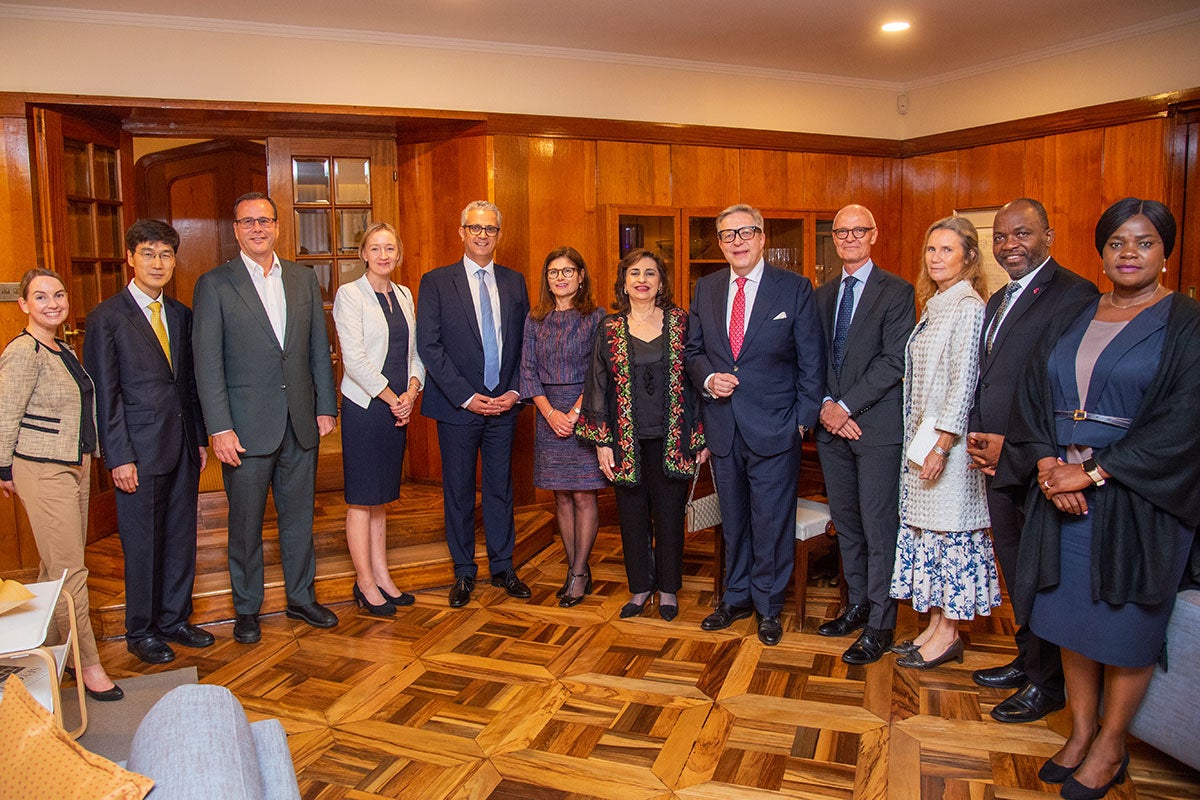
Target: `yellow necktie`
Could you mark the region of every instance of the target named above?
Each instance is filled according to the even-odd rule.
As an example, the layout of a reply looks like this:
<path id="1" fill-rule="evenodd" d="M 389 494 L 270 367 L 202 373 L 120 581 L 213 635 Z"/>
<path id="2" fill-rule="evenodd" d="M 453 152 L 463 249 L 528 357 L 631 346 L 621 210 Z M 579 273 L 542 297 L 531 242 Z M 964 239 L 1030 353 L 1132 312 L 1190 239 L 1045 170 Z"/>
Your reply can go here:
<path id="1" fill-rule="evenodd" d="M 173 367 L 171 359 L 169 341 L 166 329 L 163 323 L 161 313 L 162 305 L 160 301 L 152 301 L 148 306 L 152 313 L 151 322 L 152 327 L 169 364 Z"/>

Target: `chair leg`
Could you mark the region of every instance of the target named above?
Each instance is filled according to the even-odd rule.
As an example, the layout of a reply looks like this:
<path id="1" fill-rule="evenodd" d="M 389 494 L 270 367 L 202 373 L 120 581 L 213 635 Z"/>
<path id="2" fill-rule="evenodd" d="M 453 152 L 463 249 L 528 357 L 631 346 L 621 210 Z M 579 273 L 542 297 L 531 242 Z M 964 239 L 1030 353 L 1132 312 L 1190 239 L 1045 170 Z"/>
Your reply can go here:
<path id="1" fill-rule="evenodd" d="M 712 604 L 715 608 L 721 600 L 725 568 L 725 558 L 723 526 L 719 524 L 713 529 L 716 571 L 713 580 L 713 600 Z"/>
<path id="2" fill-rule="evenodd" d="M 796 598 L 797 615 L 794 626 L 795 630 L 802 630 L 806 620 L 806 593 L 808 577 L 808 567 L 809 555 L 807 542 L 796 540 L 795 549 L 793 577 L 794 591 Z"/>

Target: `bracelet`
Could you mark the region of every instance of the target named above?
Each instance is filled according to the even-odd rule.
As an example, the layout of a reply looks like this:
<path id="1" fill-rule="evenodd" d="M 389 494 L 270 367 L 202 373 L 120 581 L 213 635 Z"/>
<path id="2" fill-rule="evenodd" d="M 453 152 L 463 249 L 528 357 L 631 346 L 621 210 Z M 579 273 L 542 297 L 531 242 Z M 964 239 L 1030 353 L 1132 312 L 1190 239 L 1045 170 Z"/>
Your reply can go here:
<path id="1" fill-rule="evenodd" d="M 935 444 L 932 449 L 933 452 L 939 455 L 944 458 L 948 458 L 949 452 L 938 445 Z"/>
<path id="2" fill-rule="evenodd" d="M 572 413 L 577 414 L 575 415 L 580 415 L 582 410 L 581 407 L 577 406 L 572 408 Z"/>

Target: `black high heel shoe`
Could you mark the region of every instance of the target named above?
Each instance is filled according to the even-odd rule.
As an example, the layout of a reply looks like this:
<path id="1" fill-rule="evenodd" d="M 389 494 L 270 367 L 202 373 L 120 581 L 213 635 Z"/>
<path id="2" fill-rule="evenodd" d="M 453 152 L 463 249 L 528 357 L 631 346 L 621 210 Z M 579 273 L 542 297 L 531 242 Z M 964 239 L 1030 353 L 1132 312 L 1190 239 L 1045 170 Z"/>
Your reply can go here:
<path id="1" fill-rule="evenodd" d="M 413 605 L 415 602 L 415 597 L 408 593 L 402 591 L 398 596 L 390 596 L 387 592 L 377 585 L 377 589 L 385 600 L 394 606 L 400 607 Z"/>
<path id="2" fill-rule="evenodd" d="M 664 604 L 660 595 L 658 606 L 659 616 L 665 621 L 669 622 L 676 618 L 678 611 L 677 599 L 674 603 Z"/>
<path id="3" fill-rule="evenodd" d="M 568 586 L 571 580 L 571 575 L 570 568 L 568 568 L 568 572 L 563 584 L 556 592 L 555 596 L 561 599 L 566 594 Z"/>
<path id="4" fill-rule="evenodd" d="M 625 619 L 641 615 L 646 605 L 651 602 L 653 595 L 653 591 L 639 604 L 631 601 L 626 603 L 621 609 L 619 614 L 620 618 Z"/>
<path id="5" fill-rule="evenodd" d="M 372 616 L 383 617 L 395 616 L 395 606 L 387 601 L 377 605 L 369 602 L 357 584 L 356 582 L 353 587 L 353 594 L 357 606 L 361 608 L 365 608 Z"/>
<path id="6" fill-rule="evenodd" d="M 1049 784 L 1062 784 L 1077 770 L 1079 765 L 1068 767 L 1060 765 L 1055 762 L 1051 759 L 1047 759 L 1038 771 L 1038 778 L 1043 782 Z"/>
<path id="7" fill-rule="evenodd" d="M 1129 764 L 1129 756 L 1126 752 L 1119 769 L 1114 777 L 1107 783 L 1100 787 L 1095 788 L 1087 786 L 1079 782 L 1073 774 L 1068 776 L 1060 790 L 1060 796 L 1068 800 L 1099 800 L 1104 797 L 1113 786 L 1121 784 L 1125 781 Z"/>
<path id="8" fill-rule="evenodd" d="M 577 596 L 569 594 L 570 589 L 574 586 L 576 579 L 587 578 L 586 574 L 580 574 L 570 573 L 568 579 L 565 591 L 558 604 L 560 607 L 567 608 L 573 607 L 581 603 L 584 599 L 587 593 L 588 587 L 585 582 L 583 593 Z"/>

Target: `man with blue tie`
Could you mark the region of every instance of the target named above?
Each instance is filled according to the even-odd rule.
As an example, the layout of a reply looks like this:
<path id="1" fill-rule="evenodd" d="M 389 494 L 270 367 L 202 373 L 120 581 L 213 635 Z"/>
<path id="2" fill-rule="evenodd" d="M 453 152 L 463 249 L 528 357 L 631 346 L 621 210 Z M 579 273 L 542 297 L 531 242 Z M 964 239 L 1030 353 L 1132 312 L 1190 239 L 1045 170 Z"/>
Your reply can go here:
<path id="1" fill-rule="evenodd" d="M 723 520 L 727 564 L 724 590 L 718 609 L 701 623 L 704 630 L 721 630 L 757 611 L 759 639 L 766 645 L 777 645 L 782 637 L 781 611 L 793 565 L 797 479 L 802 435 L 817 422 L 824 380 L 823 342 L 811 283 L 803 276 L 764 263 L 764 219 L 758 209 L 738 203 L 716 216 L 717 237 L 730 267 L 699 279 L 690 309 L 689 338 L 685 350 L 687 374 L 704 396 L 703 418 Z"/>
<path id="2" fill-rule="evenodd" d="M 524 277 L 517 271 L 495 264 L 493 255 L 501 235 L 502 215 L 496 205 L 482 200 L 470 202 L 461 213 L 459 232 L 465 251 L 461 261 L 432 270 L 421 279 L 416 326 L 417 349 L 427 371 L 427 382 L 421 413 L 436 420 L 442 464 L 446 539 L 454 564 L 455 581 L 448 596 L 451 608 L 468 604 L 476 578 L 474 513 L 476 459 L 482 459 L 482 508 L 491 583 L 504 588 L 511 597 L 528 598 L 532 593 L 516 574 L 512 560 L 515 536 L 511 455 L 518 414 L 520 356 L 529 301 Z"/>
<path id="3" fill-rule="evenodd" d="M 834 246 L 843 263 L 838 280 L 829 280 L 815 292 L 821 321 L 831 341 L 825 370 L 826 392 L 815 436 L 848 591 L 849 606 L 836 618 L 818 627 L 820 636 L 842 636 L 863 628 L 857 639 L 842 655 L 843 662 L 860 665 L 878 661 L 892 645 L 897 603 L 889 593 L 899 527 L 898 500 L 903 429 L 902 388 L 906 342 L 915 324 L 914 288 L 908 282 L 880 268 L 871 258 L 871 249 L 879 236 L 874 217 L 866 207 L 853 203 L 840 210 L 833 221 Z"/>

